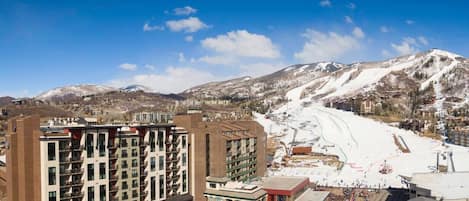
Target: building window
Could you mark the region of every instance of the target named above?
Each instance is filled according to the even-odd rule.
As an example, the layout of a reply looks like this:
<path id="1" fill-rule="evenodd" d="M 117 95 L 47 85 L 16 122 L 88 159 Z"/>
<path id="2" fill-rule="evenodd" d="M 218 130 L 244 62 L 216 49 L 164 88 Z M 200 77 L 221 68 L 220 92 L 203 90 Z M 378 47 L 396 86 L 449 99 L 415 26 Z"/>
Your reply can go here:
<path id="1" fill-rule="evenodd" d="M 214 183 L 209 183 L 209 187 L 215 189 L 216 188 L 216 184 Z"/>
<path id="2" fill-rule="evenodd" d="M 186 166 L 187 160 L 187 158 L 186 153 L 183 153 L 182 156 L 182 165 L 185 166 Z"/>
<path id="3" fill-rule="evenodd" d="M 100 134 L 99 133 L 98 140 L 99 156 L 102 157 L 106 155 L 105 139 L 105 135 L 104 134 Z"/>
<path id="4" fill-rule="evenodd" d="M 106 185 L 101 185 L 100 188 L 100 201 L 106 201 Z"/>
<path id="5" fill-rule="evenodd" d="M 187 139 L 186 141 L 186 136 L 182 136 L 182 148 L 185 149 L 186 147 L 187 141 L 186 143 Z"/>
<path id="6" fill-rule="evenodd" d="M 94 179 L 94 164 L 88 164 L 87 169 L 87 175 L 88 181 L 93 181 Z"/>
<path id="7" fill-rule="evenodd" d="M 133 157 L 138 157 L 138 154 L 137 149 L 132 149 L 132 154 L 131 152 L 132 156 Z"/>
<path id="8" fill-rule="evenodd" d="M 127 171 L 122 171 L 122 175 L 121 178 L 123 179 L 127 179 L 128 178 Z"/>
<path id="9" fill-rule="evenodd" d="M 151 177 L 150 187 L 151 195 L 151 200 L 156 200 L 156 184 L 155 177 Z"/>
<path id="10" fill-rule="evenodd" d="M 122 150 L 121 153 L 121 157 L 123 158 L 127 158 L 128 156 L 127 150 Z"/>
<path id="11" fill-rule="evenodd" d="M 94 201 L 95 200 L 94 197 L 94 186 L 90 186 L 92 187 L 88 187 L 88 195 L 87 198 L 88 196 L 88 201 Z"/>
<path id="12" fill-rule="evenodd" d="M 49 199 L 47 200 L 52 201 L 56 201 L 57 199 L 56 191 L 53 191 L 48 193 L 49 197 L 48 195 Z"/>
<path id="13" fill-rule="evenodd" d="M 138 191 L 137 190 L 133 190 L 132 193 L 132 198 L 134 198 L 138 197 Z"/>
<path id="14" fill-rule="evenodd" d="M 127 192 L 123 192 L 122 195 L 122 200 L 127 200 L 128 199 L 128 195 Z"/>
<path id="15" fill-rule="evenodd" d="M 165 176 L 161 175 L 159 177 L 159 198 L 163 198 L 164 196 L 164 177 Z"/>
<path id="16" fill-rule="evenodd" d="M 157 142 L 159 146 L 159 151 L 163 151 L 164 145 L 163 137 L 163 133 L 162 131 L 158 131 L 158 137 L 157 141 L 158 140 Z"/>
<path id="17" fill-rule="evenodd" d="M 133 159 L 132 162 L 132 167 L 138 167 L 138 163 L 137 159 Z"/>
<path id="18" fill-rule="evenodd" d="M 149 138 L 150 144 L 150 150 L 151 152 L 155 152 L 156 147 L 155 144 L 155 134 L 154 132 L 150 132 L 150 140 Z"/>
<path id="19" fill-rule="evenodd" d="M 126 160 L 123 160 L 121 165 L 123 169 L 126 169 L 128 166 L 128 164 Z"/>
<path id="20" fill-rule="evenodd" d="M 185 169 L 182 173 L 183 184 L 182 187 L 183 187 L 182 191 L 185 192 L 187 191 L 187 174 Z"/>
<path id="21" fill-rule="evenodd" d="M 137 139 L 132 139 L 131 143 L 133 147 L 134 145 L 134 147 L 138 145 L 137 143 Z"/>
<path id="22" fill-rule="evenodd" d="M 56 156 L 55 143 L 48 143 L 48 160 L 51 161 L 56 160 Z"/>
<path id="23" fill-rule="evenodd" d="M 128 185 L 126 181 L 125 181 L 123 182 L 122 183 L 122 189 L 125 189 L 123 190 L 128 189 Z"/>
<path id="24" fill-rule="evenodd" d="M 138 181 L 139 180 L 135 179 L 133 180 L 132 181 L 132 188 L 137 188 L 138 186 Z"/>
<path id="25" fill-rule="evenodd" d="M 134 178 L 138 177 L 138 173 L 137 169 L 133 169 L 132 172 L 132 177 Z"/>
<path id="26" fill-rule="evenodd" d="M 106 179 L 106 168 L 105 163 L 100 163 L 99 166 L 99 175 L 100 179 Z"/>
<path id="27" fill-rule="evenodd" d="M 94 152 L 93 141 L 93 134 L 87 134 L 86 140 L 86 144 L 87 156 L 89 158 L 93 157 Z"/>
<path id="28" fill-rule="evenodd" d="M 155 171 L 156 169 L 156 158 L 155 157 L 151 157 L 150 159 L 150 163 L 151 171 Z"/>
<path id="29" fill-rule="evenodd" d="M 127 141 L 126 139 L 121 139 L 121 147 L 127 147 L 128 146 Z"/>
<path id="30" fill-rule="evenodd" d="M 48 169 L 48 173 L 49 185 L 55 185 L 56 183 L 56 167 L 49 167 Z"/>
<path id="31" fill-rule="evenodd" d="M 164 168 L 164 156 L 159 156 L 159 170 L 163 170 Z"/>

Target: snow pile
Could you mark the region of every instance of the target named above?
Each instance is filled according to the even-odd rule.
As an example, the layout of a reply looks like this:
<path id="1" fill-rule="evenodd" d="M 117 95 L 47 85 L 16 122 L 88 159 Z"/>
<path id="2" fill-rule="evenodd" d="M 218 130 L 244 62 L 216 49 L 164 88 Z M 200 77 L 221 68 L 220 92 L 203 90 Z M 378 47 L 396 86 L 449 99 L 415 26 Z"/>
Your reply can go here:
<path id="1" fill-rule="evenodd" d="M 103 93 L 116 90 L 115 88 L 106 86 L 98 85 L 86 84 L 82 84 L 84 85 L 77 85 L 62 87 L 55 88 L 51 90 L 42 93 L 35 97 L 36 99 L 45 100 L 54 98 L 59 97 L 63 97 L 68 95 L 83 96 L 101 93 Z"/>

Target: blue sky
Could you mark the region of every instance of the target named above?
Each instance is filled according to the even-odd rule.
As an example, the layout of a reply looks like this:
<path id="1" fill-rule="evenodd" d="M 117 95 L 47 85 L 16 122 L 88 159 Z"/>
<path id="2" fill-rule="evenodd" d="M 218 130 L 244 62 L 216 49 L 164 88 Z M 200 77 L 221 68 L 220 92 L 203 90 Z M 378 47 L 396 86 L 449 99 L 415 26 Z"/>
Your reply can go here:
<path id="1" fill-rule="evenodd" d="M 291 64 L 330 60 L 346 63 L 368 60 L 379 60 L 434 48 L 444 49 L 467 57 L 469 53 L 468 39 L 469 31 L 469 2 L 460 0 L 448 2 L 438 1 L 340 1 L 336 0 L 254 1 L 250 0 L 224 1 L 213 0 L 209 1 L 166 0 L 148 1 L 19 1 L 0 0 L 0 95 L 33 96 L 43 91 L 59 86 L 89 83 L 122 86 L 133 84 L 142 84 L 161 92 L 179 92 L 193 85 L 245 75 L 257 76 L 271 72 Z"/>

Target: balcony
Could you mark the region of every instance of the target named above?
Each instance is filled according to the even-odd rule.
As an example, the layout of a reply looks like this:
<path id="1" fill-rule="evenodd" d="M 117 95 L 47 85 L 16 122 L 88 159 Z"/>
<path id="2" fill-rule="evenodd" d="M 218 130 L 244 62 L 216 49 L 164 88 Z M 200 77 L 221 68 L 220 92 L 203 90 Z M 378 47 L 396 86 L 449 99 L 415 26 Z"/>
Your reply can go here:
<path id="1" fill-rule="evenodd" d="M 117 160 L 118 156 L 117 158 L 117 154 L 113 154 L 109 156 L 109 160 Z"/>
<path id="2" fill-rule="evenodd" d="M 59 153 L 67 153 L 71 151 L 72 150 L 68 147 L 60 147 L 59 149 Z"/>
<path id="3" fill-rule="evenodd" d="M 109 150 L 116 150 L 118 147 L 116 143 L 111 143 L 113 144 L 109 144 L 108 147 Z"/>
<path id="4" fill-rule="evenodd" d="M 175 157 L 177 158 L 172 158 L 171 161 L 174 162 L 178 162 L 180 159 L 180 157 Z"/>
<path id="5" fill-rule="evenodd" d="M 72 148 L 72 151 L 77 152 L 82 152 L 84 149 L 84 145 L 79 145 L 81 146 L 72 146 L 71 150 Z"/>
<path id="6" fill-rule="evenodd" d="M 114 182 L 118 180 L 117 176 L 113 175 L 111 175 L 109 179 L 109 181 Z"/>
<path id="7" fill-rule="evenodd" d="M 83 161 L 83 157 L 72 157 L 71 163 L 82 163 Z"/>
<path id="8" fill-rule="evenodd" d="M 114 186 L 113 186 L 109 188 L 109 192 L 112 193 L 116 193 L 118 190 L 118 188 Z"/>
<path id="9" fill-rule="evenodd" d="M 83 198 L 84 194 L 82 192 L 76 191 L 78 192 L 66 193 L 62 195 L 64 196 L 61 196 L 60 200 L 65 200 L 76 199 Z"/>

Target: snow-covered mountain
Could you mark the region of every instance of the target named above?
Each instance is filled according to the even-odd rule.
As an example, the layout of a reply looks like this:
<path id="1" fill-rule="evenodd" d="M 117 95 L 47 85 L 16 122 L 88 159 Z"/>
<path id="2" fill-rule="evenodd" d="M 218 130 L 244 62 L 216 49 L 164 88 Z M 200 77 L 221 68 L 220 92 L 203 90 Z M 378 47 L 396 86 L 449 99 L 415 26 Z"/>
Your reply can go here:
<path id="1" fill-rule="evenodd" d="M 438 49 L 433 49 L 428 51 L 375 62 L 360 62 L 347 65 L 333 62 L 324 62 L 309 64 L 292 65 L 271 74 L 257 78 L 244 77 L 226 81 L 209 83 L 186 90 L 184 94 L 197 97 L 220 98 L 220 97 L 270 99 L 274 97 L 284 97 L 287 91 L 299 86 L 305 87 L 300 93 L 304 95 L 311 95 L 312 99 L 325 101 L 330 99 L 348 97 L 370 92 L 377 93 L 396 91 L 404 94 L 412 90 L 418 89 L 422 91 L 430 87 L 434 88 L 433 95 L 440 99 L 450 98 L 454 100 L 459 100 L 459 104 L 469 103 L 469 60 L 459 55 Z"/>
<path id="2" fill-rule="evenodd" d="M 141 85 L 128 85 L 130 86 L 120 88 L 120 91 L 127 92 L 134 92 L 141 91 L 148 92 L 152 92 L 153 90 L 148 87 Z"/>
<path id="3" fill-rule="evenodd" d="M 68 96 L 83 96 L 95 94 L 103 93 L 116 90 L 116 88 L 100 85 L 87 84 L 83 84 L 81 85 L 75 85 L 62 87 L 58 87 L 42 93 L 35 97 L 36 99 L 43 100 L 49 100 L 55 98 L 60 98 Z"/>
<path id="4" fill-rule="evenodd" d="M 261 98 L 284 93 L 289 89 L 299 86 L 317 78 L 347 67 L 347 65 L 333 62 L 319 62 L 317 63 L 292 65 L 271 74 L 256 78 L 253 78 L 248 76 L 220 82 L 213 82 L 191 88 L 183 92 L 184 95 L 189 96 L 193 96 L 209 98 L 218 98 L 222 97 L 239 98 L 241 99 L 249 97 L 257 97 Z"/>

